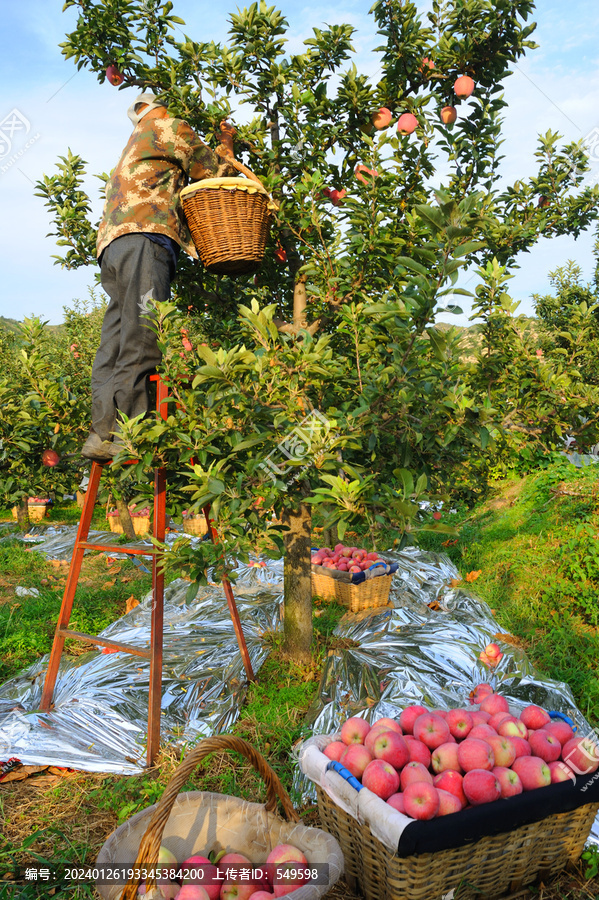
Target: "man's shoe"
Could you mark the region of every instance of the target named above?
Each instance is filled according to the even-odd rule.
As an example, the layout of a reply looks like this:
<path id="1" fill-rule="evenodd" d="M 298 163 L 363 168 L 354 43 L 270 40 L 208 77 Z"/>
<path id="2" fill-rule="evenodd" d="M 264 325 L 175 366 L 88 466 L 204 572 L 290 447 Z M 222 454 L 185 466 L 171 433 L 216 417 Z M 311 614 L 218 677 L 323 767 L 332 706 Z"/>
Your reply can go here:
<path id="1" fill-rule="evenodd" d="M 93 431 L 91 431 L 81 450 L 81 454 L 84 458 L 99 462 L 107 462 L 113 459 L 121 449 L 120 445 L 110 441 L 104 441 Z"/>

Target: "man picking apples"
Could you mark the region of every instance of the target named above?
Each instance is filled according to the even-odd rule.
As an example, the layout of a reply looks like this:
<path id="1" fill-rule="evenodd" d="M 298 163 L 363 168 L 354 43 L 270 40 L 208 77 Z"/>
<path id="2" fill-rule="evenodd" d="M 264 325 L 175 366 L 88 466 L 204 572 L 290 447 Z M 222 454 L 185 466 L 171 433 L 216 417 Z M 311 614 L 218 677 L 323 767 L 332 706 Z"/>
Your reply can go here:
<path id="1" fill-rule="evenodd" d="M 180 203 L 180 191 L 189 181 L 237 173 L 200 139 L 185 121 L 171 116 L 163 103 L 150 93 L 143 93 L 127 110 L 134 130 L 106 187 L 106 200 L 97 238 L 97 254 L 101 269 L 101 283 L 110 300 L 103 322 L 100 345 L 92 369 L 92 423 L 90 433 L 81 451 L 84 457 L 101 462 L 109 461 L 119 451 L 119 442 L 114 436 L 118 428 L 118 412 L 130 418 L 147 413 L 149 407 L 148 378 L 162 359 L 155 336 L 149 324 L 153 314 L 151 302 L 168 300 L 181 247 L 192 257 L 197 257 Z M 232 157 L 234 128 L 221 122 L 219 153 Z"/>

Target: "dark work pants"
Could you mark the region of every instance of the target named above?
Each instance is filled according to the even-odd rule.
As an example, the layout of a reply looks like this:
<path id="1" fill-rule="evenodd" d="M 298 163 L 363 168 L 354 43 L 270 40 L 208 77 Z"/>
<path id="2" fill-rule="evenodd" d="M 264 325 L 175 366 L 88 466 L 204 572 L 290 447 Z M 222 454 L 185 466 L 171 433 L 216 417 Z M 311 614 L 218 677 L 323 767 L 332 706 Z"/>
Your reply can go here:
<path id="1" fill-rule="evenodd" d="M 162 360 L 155 333 L 148 325 L 148 315 L 155 316 L 148 300 L 165 301 L 170 297 L 170 283 L 174 275 L 174 268 L 169 252 L 139 232 L 123 236 L 112 241 L 103 252 L 101 263 L 101 284 L 110 299 L 102 325 L 101 340 L 92 369 L 92 429 L 104 440 L 110 440 L 117 427 L 117 410 L 131 418 L 147 412 L 149 407 L 148 377 Z"/>

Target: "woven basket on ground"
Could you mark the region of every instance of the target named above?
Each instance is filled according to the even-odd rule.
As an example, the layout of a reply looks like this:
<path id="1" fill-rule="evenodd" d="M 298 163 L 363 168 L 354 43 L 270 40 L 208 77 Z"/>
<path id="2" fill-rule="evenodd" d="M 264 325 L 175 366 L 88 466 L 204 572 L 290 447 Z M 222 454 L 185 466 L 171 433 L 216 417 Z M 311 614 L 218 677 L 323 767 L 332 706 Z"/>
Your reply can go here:
<path id="1" fill-rule="evenodd" d="M 345 859 L 345 879 L 352 888 L 362 893 L 367 900 L 440 900 L 454 889 L 460 900 L 504 897 L 541 878 L 545 881 L 568 864 L 579 859 L 599 807 L 597 803 L 587 804 L 569 812 L 551 815 L 541 821 L 519 827 L 511 832 L 482 838 L 475 843 L 452 849 L 400 858 L 384 846 L 371 832 L 369 826 L 359 823 L 336 804 L 321 788 L 317 787 L 319 814 L 324 827 L 339 840 Z"/>
<path id="2" fill-rule="evenodd" d="M 139 536 L 149 533 L 150 529 L 150 516 L 132 516 L 131 519 L 135 534 Z M 109 515 L 107 518 L 111 532 L 121 534 L 124 532 L 118 515 Z"/>
<path id="3" fill-rule="evenodd" d="M 270 227 L 274 203 L 257 177 L 247 168 L 233 159 L 226 159 L 229 163 L 249 177 L 213 178 L 193 183 L 182 190 L 181 201 L 194 243 L 204 266 L 213 273 L 233 276 L 253 273 L 259 268 L 262 262 Z"/>
<path id="4" fill-rule="evenodd" d="M 96 865 L 98 869 L 130 864 L 134 869 L 156 866 L 160 845 L 166 846 L 181 863 L 193 855 L 207 856 L 210 851 L 242 852 L 255 864 L 263 863 L 271 850 L 280 843 L 289 843 L 303 851 L 309 864 L 329 863 L 329 884 L 308 884 L 287 895 L 295 900 L 317 900 L 325 895 L 343 873 L 343 856 L 336 840 L 323 831 L 301 825 L 289 798 L 277 775 L 253 746 L 242 739 L 230 734 L 202 740 L 185 758 L 166 787 L 159 803 L 144 810 L 122 825 L 110 835 L 99 854 Z M 208 754 L 229 749 L 242 754 L 264 780 L 267 790 L 267 804 L 252 803 L 227 795 L 193 791 L 180 793 L 195 768 Z M 136 900 L 140 878 L 134 878 L 126 884 L 97 884 L 97 889 L 103 900 Z M 278 799 L 287 821 L 275 813 Z"/>
<path id="5" fill-rule="evenodd" d="M 345 606 L 353 612 L 357 612 L 369 608 L 377 608 L 388 604 L 391 585 L 392 575 L 382 575 L 367 579 L 359 584 L 352 584 L 315 571 L 318 567 L 312 565 L 311 579 L 313 596 L 317 596 L 325 600 L 332 601 Z"/>

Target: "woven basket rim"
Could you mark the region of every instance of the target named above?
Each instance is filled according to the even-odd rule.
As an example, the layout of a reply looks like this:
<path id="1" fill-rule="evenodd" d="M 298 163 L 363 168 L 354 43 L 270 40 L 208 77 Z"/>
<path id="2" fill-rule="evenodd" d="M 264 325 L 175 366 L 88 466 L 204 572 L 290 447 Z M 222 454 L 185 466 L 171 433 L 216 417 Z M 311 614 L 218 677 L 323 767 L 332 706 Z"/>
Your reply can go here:
<path id="1" fill-rule="evenodd" d="M 181 198 L 187 199 L 199 190 L 215 189 L 240 190 L 250 193 L 261 193 L 270 199 L 270 195 L 264 186 L 256 182 L 246 178 L 238 177 L 224 177 L 220 178 L 209 178 L 194 182 L 183 188 L 180 194 Z"/>

